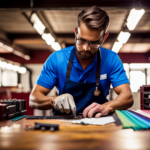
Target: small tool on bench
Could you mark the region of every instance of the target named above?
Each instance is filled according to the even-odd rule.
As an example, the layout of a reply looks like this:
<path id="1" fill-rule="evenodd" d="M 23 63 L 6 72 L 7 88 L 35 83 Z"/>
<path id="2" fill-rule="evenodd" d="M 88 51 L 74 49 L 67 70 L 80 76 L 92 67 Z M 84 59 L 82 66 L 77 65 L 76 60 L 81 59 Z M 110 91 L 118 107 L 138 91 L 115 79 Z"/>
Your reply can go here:
<path id="1" fill-rule="evenodd" d="M 34 126 L 28 125 L 26 125 L 25 130 L 40 130 L 44 131 L 47 130 L 54 131 L 59 130 L 59 125 L 57 124 L 51 124 L 39 123 L 35 123 L 35 125 Z"/>

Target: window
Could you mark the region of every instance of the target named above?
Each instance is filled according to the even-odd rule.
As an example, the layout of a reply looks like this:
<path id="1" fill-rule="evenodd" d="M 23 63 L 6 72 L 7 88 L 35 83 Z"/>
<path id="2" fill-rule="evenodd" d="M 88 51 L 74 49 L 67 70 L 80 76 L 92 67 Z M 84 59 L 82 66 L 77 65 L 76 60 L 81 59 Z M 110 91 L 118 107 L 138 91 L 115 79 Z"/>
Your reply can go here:
<path id="1" fill-rule="evenodd" d="M 139 89 L 140 91 L 140 86 L 145 85 L 145 73 L 142 71 L 130 71 L 130 83 L 131 91 L 134 92 L 138 92 Z"/>
<path id="2" fill-rule="evenodd" d="M 9 70 L 3 70 L 1 73 L 1 85 L 4 86 L 16 86 L 19 84 L 17 83 L 18 81 L 17 82 L 18 78 L 17 72 L 16 72 Z"/>

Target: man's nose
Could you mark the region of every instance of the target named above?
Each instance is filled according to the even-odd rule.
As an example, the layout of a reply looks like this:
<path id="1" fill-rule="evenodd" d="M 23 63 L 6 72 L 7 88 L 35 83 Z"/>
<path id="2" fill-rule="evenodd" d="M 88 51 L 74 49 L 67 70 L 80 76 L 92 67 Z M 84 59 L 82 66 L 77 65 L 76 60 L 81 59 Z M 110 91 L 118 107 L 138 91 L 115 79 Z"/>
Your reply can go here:
<path id="1" fill-rule="evenodd" d="M 84 46 L 85 51 L 86 50 L 90 50 L 90 44 L 88 43 L 87 42 Z"/>

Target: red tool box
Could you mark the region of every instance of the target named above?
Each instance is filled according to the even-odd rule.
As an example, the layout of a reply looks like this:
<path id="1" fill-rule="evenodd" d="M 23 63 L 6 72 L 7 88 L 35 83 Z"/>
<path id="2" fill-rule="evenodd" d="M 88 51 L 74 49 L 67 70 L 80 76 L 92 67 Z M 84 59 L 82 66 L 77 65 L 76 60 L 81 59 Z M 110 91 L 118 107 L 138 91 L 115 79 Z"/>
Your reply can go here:
<path id="1" fill-rule="evenodd" d="M 0 100 L 0 120 L 3 120 L 13 118 L 18 116 L 25 115 L 27 110 L 26 109 L 26 100 L 16 99 L 3 99 L 5 100 Z"/>

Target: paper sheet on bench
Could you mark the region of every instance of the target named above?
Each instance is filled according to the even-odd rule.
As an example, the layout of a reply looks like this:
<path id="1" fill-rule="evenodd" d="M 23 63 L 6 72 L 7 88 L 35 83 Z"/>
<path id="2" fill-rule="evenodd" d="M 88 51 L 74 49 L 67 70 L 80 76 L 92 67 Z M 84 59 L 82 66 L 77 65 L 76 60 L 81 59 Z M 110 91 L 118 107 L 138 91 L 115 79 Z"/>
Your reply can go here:
<path id="1" fill-rule="evenodd" d="M 86 123 L 84 124 L 98 125 L 104 125 L 110 123 L 115 122 L 114 118 L 110 116 L 106 117 L 94 118 L 86 118 L 78 120 L 73 120 L 72 123 L 75 123 L 80 124 L 82 122 Z"/>

